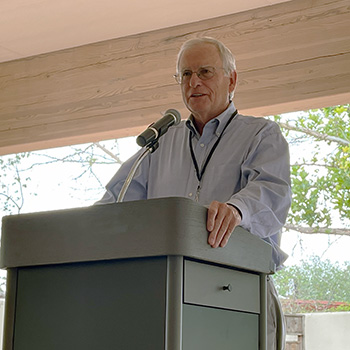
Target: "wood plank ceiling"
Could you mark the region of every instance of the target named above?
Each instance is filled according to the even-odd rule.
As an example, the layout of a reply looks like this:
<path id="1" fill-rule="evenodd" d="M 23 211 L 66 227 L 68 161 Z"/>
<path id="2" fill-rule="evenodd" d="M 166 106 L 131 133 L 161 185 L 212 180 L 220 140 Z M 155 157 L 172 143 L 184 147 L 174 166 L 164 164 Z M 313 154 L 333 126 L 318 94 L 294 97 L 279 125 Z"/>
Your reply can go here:
<path id="1" fill-rule="evenodd" d="M 258 116 L 349 103 L 350 59 L 350 0 L 294 0 L 278 4 L 204 20 L 145 32 L 62 50 L 0 63 L 0 154 L 5 154 L 134 135 L 160 116 L 160 112 L 170 108 L 178 108 L 185 119 L 188 114 L 182 105 L 180 89 L 172 78 L 177 52 L 182 43 L 189 38 L 201 36 L 211 36 L 223 41 L 235 54 L 237 61 L 239 83 L 236 91 L 235 102 L 240 112 Z"/>

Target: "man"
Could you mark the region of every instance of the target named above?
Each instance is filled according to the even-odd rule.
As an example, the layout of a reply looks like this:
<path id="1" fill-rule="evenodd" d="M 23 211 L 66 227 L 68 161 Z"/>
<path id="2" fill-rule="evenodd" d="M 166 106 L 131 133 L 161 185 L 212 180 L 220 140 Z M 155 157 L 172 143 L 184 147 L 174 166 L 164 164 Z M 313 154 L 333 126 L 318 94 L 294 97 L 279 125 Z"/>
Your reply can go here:
<path id="1" fill-rule="evenodd" d="M 188 197 L 208 207 L 207 228 L 209 232 L 208 243 L 214 248 L 225 247 L 235 227 L 239 225 L 270 243 L 274 249 L 273 258 L 277 267 L 281 266 L 286 257 L 279 247 L 279 233 L 285 221 L 291 203 L 288 146 L 275 122 L 261 118 L 247 117 L 239 115 L 232 101 L 237 79 L 235 63 L 232 53 L 221 43 L 211 38 L 192 39 L 185 43 L 178 54 L 176 80 L 180 84 L 184 103 L 191 114 L 188 119 L 173 127 L 159 140 L 159 148 L 145 159 L 126 193 L 125 200 L 133 200 L 177 196 Z M 106 193 L 98 204 L 115 202 L 119 192 L 138 153 L 124 164 L 108 184 Z M 268 349 L 276 349 L 275 322 L 275 309 L 270 301 L 271 311 L 268 320 L 271 329 L 268 338 Z M 270 282 L 269 287 L 273 298 L 274 287 Z"/>

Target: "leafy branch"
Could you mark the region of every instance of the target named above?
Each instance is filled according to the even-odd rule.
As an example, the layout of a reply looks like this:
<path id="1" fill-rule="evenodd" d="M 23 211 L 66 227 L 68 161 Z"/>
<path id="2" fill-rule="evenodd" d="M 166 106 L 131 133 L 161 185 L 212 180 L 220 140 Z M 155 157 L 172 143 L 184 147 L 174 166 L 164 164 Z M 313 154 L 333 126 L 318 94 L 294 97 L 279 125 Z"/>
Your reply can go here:
<path id="1" fill-rule="evenodd" d="M 84 178 L 84 183 L 76 185 L 80 191 L 82 186 L 86 186 L 85 193 L 90 190 L 99 191 L 104 187 L 96 173 L 98 166 L 105 165 L 113 165 L 123 163 L 119 157 L 119 152 L 118 141 L 109 142 L 109 147 L 104 146 L 103 144 L 98 142 L 89 144 L 81 147 L 77 146 L 72 146 L 68 148 L 55 150 L 51 152 L 35 152 L 23 153 L 12 156 L 8 156 L 0 157 L 0 207 L 4 213 L 11 213 L 15 212 L 20 213 L 24 205 L 26 195 L 29 194 L 23 189 L 27 188 L 27 182 L 32 181 L 29 176 L 24 176 L 24 174 L 31 174 L 34 169 L 43 167 L 44 172 L 46 166 L 57 164 L 77 164 L 76 174 L 72 179 L 76 183 Z M 97 188 L 93 189 L 92 183 L 97 183 Z M 61 184 L 57 183 L 53 186 L 58 186 Z M 36 195 L 36 193 L 31 193 L 31 195 Z M 75 190 L 72 186 L 71 189 Z"/>
<path id="2" fill-rule="evenodd" d="M 100 142 L 95 142 L 94 145 L 99 148 L 104 152 L 110 157 L 115 160 L 115 161 L 117 164 L 121 164 L 123 163 L 119 157 L 104 146 L 99 143 Z"/>
<path id="3" fill-rule="evenodd" d="M 335 142 L 340 144 L 346 146 L 350 145 L 350 141 L 337 137 L 320 133 L 321 132 L 314 131 L 306 128 L 300 127 L 295 126 L 288 123 L 279 122 L 280 127 L 284 129 L 289 130 L 295 131 L 311 136 L 317 139 L 326 141 Z"/>
<path id="4" fill-rule="evenodd" d="M 288 230 L 293 230 L 301 233 L 308 234 L 326 234 L 341 235 L 350 236 L 350 228 L 339 228 L 319 227 L 310 227 L 294 225 L 290 224 L 286 224 L 284 227 Z"/>
<path id="5" fill-rule="evenodd" d="M 350 124 L 350 105 L 345 105 L 308 111 L 303 113 L 275 116 L 275 120 L 280 126 L 288 141 L 292 144 L 291 151 L 296 150 L 295 154 L 291 154 L 293 161 L 291 168 L 291 175 L 293 198 L 291 210 L 285 227 L 306 234 L 320 233 L 340 235 L 350 235 Z"/>

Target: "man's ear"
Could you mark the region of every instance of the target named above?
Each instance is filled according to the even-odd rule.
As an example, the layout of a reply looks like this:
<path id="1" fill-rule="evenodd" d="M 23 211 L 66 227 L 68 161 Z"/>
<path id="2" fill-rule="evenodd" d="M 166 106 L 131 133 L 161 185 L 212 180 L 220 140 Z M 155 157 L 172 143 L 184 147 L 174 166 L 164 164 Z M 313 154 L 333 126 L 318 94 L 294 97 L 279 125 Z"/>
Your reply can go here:
<path id="1" fill-rule="evenodd" d="M 237 82 L 237 73 L 238 72 L 235 71 L 231 72 L 231 73 L 229 77 L 230 79 L 229 92 L 232 93 L 235 89 Z"/>

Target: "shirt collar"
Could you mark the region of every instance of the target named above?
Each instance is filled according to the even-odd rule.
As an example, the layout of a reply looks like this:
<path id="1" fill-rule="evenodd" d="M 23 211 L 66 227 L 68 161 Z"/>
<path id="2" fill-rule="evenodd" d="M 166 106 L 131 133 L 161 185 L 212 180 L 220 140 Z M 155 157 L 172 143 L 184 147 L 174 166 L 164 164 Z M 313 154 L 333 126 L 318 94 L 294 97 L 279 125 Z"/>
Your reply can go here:
<path id="1" fill-rule="evenodd" d="M 217 127 L 213 128 L 215 133 L 220 135 L 220 134 L 225 126 L 229 119 L 235 111 L 236 109 L 233 102 L 231 101 L 227 109 L 219 115 L 208 122 L 208 124 L 211 123 L 215 123 Z M 198 133 L 194 125 L 193 120 L 193 116 L 192 113 L 186 121 L 186 125 L 190 130 L 193 134 L 197 135 Z"/>

